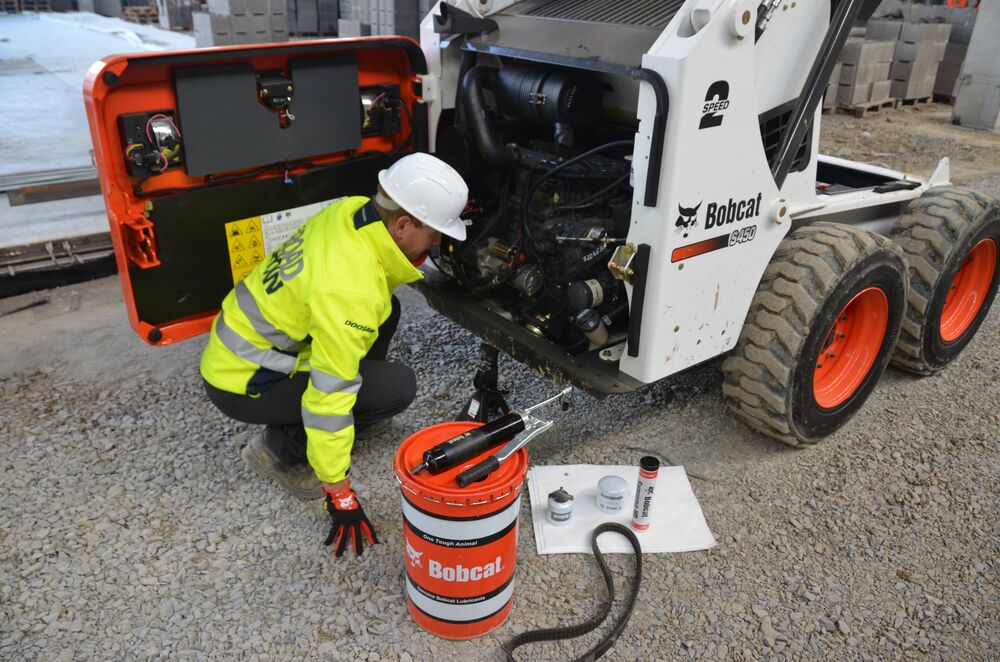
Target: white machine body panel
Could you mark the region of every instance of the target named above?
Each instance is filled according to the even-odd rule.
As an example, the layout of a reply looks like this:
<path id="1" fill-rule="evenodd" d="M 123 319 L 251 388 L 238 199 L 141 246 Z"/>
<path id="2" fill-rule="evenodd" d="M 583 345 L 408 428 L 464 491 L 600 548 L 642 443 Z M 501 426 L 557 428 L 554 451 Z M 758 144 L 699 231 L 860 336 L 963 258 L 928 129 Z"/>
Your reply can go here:
<path id="1" fill-rule="evenodd" d="M 657 72 L 665 80 L 670 99 L 657 208 L 641 205 L 641 195 L 636 193 L 628 242 L 651 246 L 637 356 L 622 355 L 621 371 L 647 384 L 729 350 L 737 340 L 752 296 L 771 255 L 790 227 L 789 221 L 775 223 L 772 216 L 784 204 L 771 175 L 760 136 L 755 85 L 755 49 L 752 37 L 740 39 L 733 32 L 727 19 L 734 12 L 748 11 L 739 0 L 726 0 L 702 29 L 691 35 L 689 3 L 679 12 L 643 60 L 643 67 Z M 651 124 L 656 105 L 652 92 L 643 85 L 639 100 L 640 129 L 635 156 L 636 192 L 644 191 Z"/>
<path id="2" fill-rule="evenodd" d="M 946 161 L 933 178 L 913 189 L 879 193 L 869 188 L 837 195 L 817 194 L 817 170 L 820 160 L 902 180 L 913 177 L 818 155 L 820 108 L 811 119 L 808 160 L 788 174 L 780 191 L 773 179 L 761 135 L 760 115 L 797 101 L 830 23 L 831 0 L 778 6 L 759 41 L 753 40 L 759 3 L 751 0 L 687 0 L 642 58 L 641 66 L 658 74 L 666 84 L 669 100 L 656 207 L 643 205 L 657 104 L 653 89 L 646 82 L 639 82 L 635 115 L 639 122 L 633 154 L 633 195 L 628 244 L 650 246 L 638 348 L 625 347 L 618 366 L 625 375 L 648 384 L 720 355 L 736 344 L 758 284 L 779 243 L 793 227 L 829 218 L 886 233 L 902 205 L 920 195 L 929 186 L 948 182 Z M 428 104 L 432 146 L 441 112 L 454 107 L 461 56 L 460 44 L 434 32 L 433 15 L 439 11 L 440 2 L 421 23 L 421 43 L 429 67 L 424 86 L 424 102 Z M 494 14 L 516 3 L 505 0 L 451 0 L 451 4 L 479 16 Z M 626 284 L 630 301 L 636 296 L 633 285 Z"/>

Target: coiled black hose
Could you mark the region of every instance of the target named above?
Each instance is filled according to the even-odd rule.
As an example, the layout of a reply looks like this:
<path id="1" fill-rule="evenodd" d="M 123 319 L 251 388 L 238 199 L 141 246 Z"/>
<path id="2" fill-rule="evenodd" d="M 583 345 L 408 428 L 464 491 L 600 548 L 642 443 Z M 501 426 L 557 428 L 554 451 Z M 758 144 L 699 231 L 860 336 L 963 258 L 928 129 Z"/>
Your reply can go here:
<path id="1" fill-rule="evenodd" d="M 611 649 L 629 621 L 637 600 L 642 574 L 642 558 L 641 545 L 632 530 L 621 524 L 613 522 L 602 524 L 596 527 L 592 535 L 592 549 L 606 584 L 608 595 L 607 601 L 593 618 L 578 625 L 529 631 L 513 637 L 503 648 L 508 662 L 516 662 L 513 653 L 515 649 L 529 643 L 559 640 L 579 637 L 596 629 L 605 621 L 610 613 L 614 597 L 613 579 L 598 545 L 598 537 L 604 532 L 616 532 L 628 539 L 634 549 L 636 569 L 634 581 L 622 612 L 614 626 L 605 638 L 581 657 L 576 658 L 575 662 L 589 662 L 595 660 Z"/>

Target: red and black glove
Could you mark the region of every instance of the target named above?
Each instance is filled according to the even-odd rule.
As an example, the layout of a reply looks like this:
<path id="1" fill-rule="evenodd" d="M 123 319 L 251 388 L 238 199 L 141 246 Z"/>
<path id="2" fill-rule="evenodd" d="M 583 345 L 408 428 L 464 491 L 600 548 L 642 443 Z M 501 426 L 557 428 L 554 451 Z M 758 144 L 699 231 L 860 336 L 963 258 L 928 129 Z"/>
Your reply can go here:
<path id="1" fill-rule="evenodd" d="M 369 544 L 377 544 L 378 542 L 374 529 L 362 510 L 354 490 L 348 486 L 342 488 L 336 492 L 330 492 L 324 487 L 326 498 L 325 507 L 331 516 L 332 526 L 324 544 L 328 546 L 333 546 L 336 558 L 342 556 L 349 542 L 353 540 L 355 556 L 362 555 L 363 549 L 362 533 L 368 540 Z"/>

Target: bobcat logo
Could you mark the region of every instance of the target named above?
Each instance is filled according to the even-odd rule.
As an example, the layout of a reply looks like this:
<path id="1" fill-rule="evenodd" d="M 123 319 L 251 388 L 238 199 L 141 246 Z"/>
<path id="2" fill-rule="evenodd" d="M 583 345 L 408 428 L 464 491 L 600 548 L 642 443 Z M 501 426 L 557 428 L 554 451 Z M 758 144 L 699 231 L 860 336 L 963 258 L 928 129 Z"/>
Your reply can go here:
<path id="1" fill-rule="evenodd" d="M 420 558 L 423 554 L 423 552 L 419 552 L 409 544 L 408 540 L 406 543 L 406 552 L 410 562 L 411 566 L 415 567 L 420 566 L 422 567 L 421 558 Z"/>
<path id="2" fill-rule="evenodd" d="M 689 230 L 697 226 L 698 221 L 697 216 L 699 210 L 702 202 L 699 202 L 697 206 L 690 208 L 683 207 L 682 205 L 678 204 L 679 215 L 676 220 L 675 225 L 677 233 L 683 232 L 683 237 L 688 237 Z"/>
<path id="3" fill-rule="evenodd" d="M 355 502 L 354 497 L 350 495 L 346 497 L 338 498 L 338 509 L 345 510 L 354 508 Z"/>

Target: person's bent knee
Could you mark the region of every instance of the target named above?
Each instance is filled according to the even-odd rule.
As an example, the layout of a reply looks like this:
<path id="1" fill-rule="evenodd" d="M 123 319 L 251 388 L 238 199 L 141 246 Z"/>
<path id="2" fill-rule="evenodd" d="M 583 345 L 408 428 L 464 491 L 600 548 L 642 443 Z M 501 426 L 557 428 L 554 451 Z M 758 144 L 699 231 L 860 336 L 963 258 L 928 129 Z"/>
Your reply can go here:
<path id="1" fill-rule="evenodd" d="M 382 361 L 362 360 L 360 368 L 362 383 L 354 409 L 355 420 L 369 422 L 388 418 L 405 410 L 415 400 L 416 390 L 416 376 L 412 369 L 402 364 Z"/>
<path id="2" fill-rule="evenodd" d="M 393 396 L 387 404 L 392 410 L 392 415 L 401 412 L 410 406 L 415 399 L 417 387 L 416 376 L 413 370 L 404 364 L 394 363 L 387 363 L 386 367 L 391 376 L 387 383 L 392 385 Z"/>

